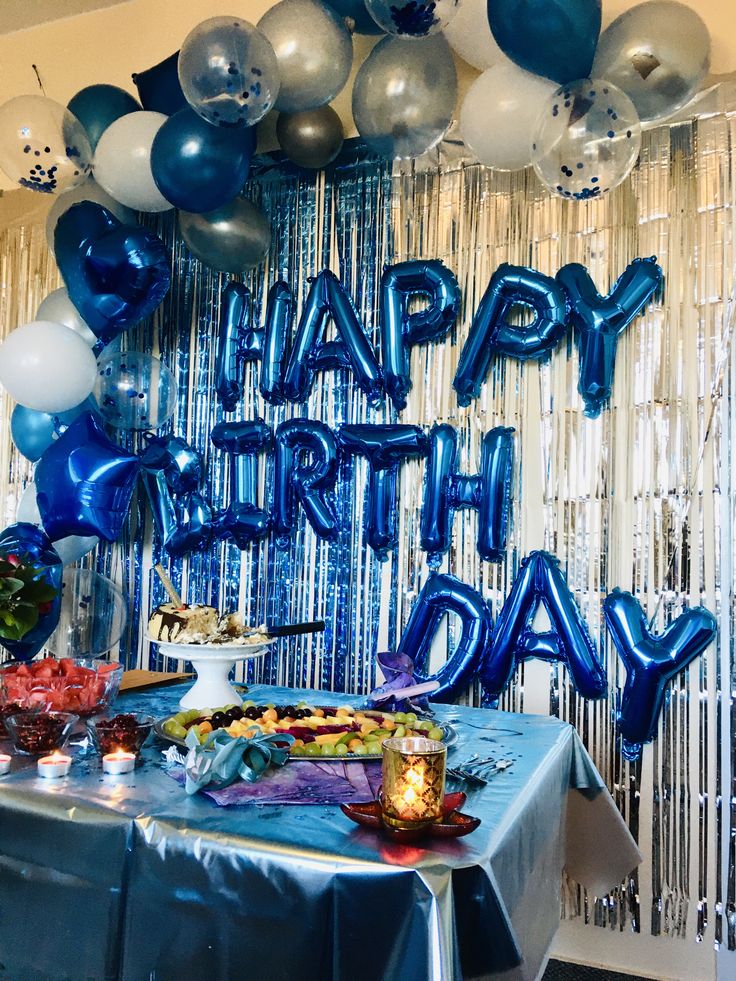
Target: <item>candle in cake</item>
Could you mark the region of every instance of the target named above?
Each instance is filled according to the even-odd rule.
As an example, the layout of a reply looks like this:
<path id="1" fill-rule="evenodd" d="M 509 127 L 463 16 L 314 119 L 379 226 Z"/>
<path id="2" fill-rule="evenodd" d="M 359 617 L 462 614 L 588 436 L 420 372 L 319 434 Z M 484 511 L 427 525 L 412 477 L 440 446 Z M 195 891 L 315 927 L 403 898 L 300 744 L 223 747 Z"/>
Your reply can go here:
<path id="1" fill-rule="evenodd" d="M 384 818 L 388 823 L 398 826 L 414 826 L 438 820 L 442 815 L 444 797 L 446 748 L 443 743 L 425 738 L 414 737 L 401 739 L 388 739 L 383 744 L 382 803 Z"/>

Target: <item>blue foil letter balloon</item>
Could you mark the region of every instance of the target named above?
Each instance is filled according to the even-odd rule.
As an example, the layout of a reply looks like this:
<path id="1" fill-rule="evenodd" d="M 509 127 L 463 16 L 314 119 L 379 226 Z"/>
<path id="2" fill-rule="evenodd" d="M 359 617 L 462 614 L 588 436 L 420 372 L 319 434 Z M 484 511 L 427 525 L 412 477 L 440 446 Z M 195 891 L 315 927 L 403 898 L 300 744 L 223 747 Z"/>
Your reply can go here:
<path id="1" fill-rule="evenodd" d="M 658 721 L 665 699 L 669 682 L 708 647 L 717 634 L 717 621 L 709 611 L 701 607 L 686 610 L 658 636 L 650 632 L 640 604 L 631 593 L 616 589 L 604 599 L 603 607 L 606 623 L 618 655 L 626 669 L 626 678 L 618 712 L 618 723 L 622 738 L 622 753 L 626 759 L 633 760 L 639 757 L 643 743 L 650 741 L 656 736 Z"/>
<path id="2" fill-rule="evenodd" d="M 414 666 L 414 680 L 419 683 L 429 680 L 439 681 L 440 687 L 429 696 L 432 701 L 449 702 L 461 695 L 471 682 L 480 665 L 483 652 L 491 632 L 492 620 L 490 611 L 479 592 L 452 575 L 431 573 L 412 608 L 410 616 L 401 638 L 397 653 L 412 659 Z M 424 674 L 428 668 L 432 642 L 444 615 L 449 613 L 457 615 L 461 621 L 462 629 L 460 641 L 454 653 L 441 669 L 432 676 Z"/>
<path id="3" fill-rule="evenodd" d="M 601 26 L 601 0 L 487 0 L 488 23 L 496 42 L 507 57 L 531 73 L 547 77 L 561 83 L 587 78 L 591 72 Z"/>
<path id="4" fill-rule="evenodd" d="M 564 292 L 554 280 L 533 269 L 502 263 L 494 273 L 474 316 L 468 338 L 461 353 L 453 385 L 460 405 L 466 406 L 479 395 L 494 353 L 511 356 L 520 360 L 539 359 L 549 354 L 566 332 L 566 308 Z M 507 316 L 515 305 L 529 308 L 534 312 L 535 320 L 528 326 L 515 326 L 507 322 Z"/>
<path id="5" fill-rule="evenodd" d="M 485 653 L 480 671 L 480 678 L 486 694 L 493 696 L 500 694 L 510 682 L 518 663 L 526 659 L 535 658 L 564 664 L 577 691 L 585 698 L 594 699 L 602 697 L 607 691 L 607 679 L 589 632 L 559 567 L 559 560 L 545 551 L 533 551 L 522 561 L 521 568 L 498 617 L 490 645 Z M 531 627 L 540 602 L 544 605 L 553 629 L 545 633 L 537 633 Z"/>
<path id="6" fill-rule="evenodd" d="M 326 423 L 300 418 L 281 423 L 275 433 L 274 508 L 273 523 L 277 535 L 276 542 L 279 547 L 287 547 L 295 522 L 297 501 L 302 505 L 309 523 L 320 538 L 333 540 L 337 534 L 337 521 L 333 506 L 326 498 L 326 493 L 334 488 L 337 477 L 337 441 Z"/>
<path id="7" fill-rule="evenodd" d="M 201 461 L 199 455 L 183 438 L 171 435 L 163 437 L 147 436 L 147 444 L 140 457 L 142 479 L 151 506 L 154 524 L 166 550 L 170 555 L 177 557 L 202 548 L 209 544 L 212 536 L 212 513 L 206 502 L 197 492 L 201 477 Z"/>
<path id="8" fill-rule="evenodd" d="M 225 412 L 233 412 L 243 397 L 243 367 L 246 361 L 260 359 L 263 335 L 262 331 L 254 330 L 251 324 L 251 293 L 243 284 L 238 282 L 229 282 L 222 291 L 216 368 L 215 389 Z"/>
<path id="9" fill-rule="evenodd" d="M 513 428 L 496 427 L 483 436 L 480 473 L 472 476 L 458 473 L 457 435 L 452 426 L 442 424 L 433 427 L 429 435 L 429 450 L 421 522 L 421 547 L 429 553 L 430 564 L 435 564 L 451 545 L 454 510 L 462 508 L 475 508 L 478 512 L 476 548 L 482 558 L 488 561 L 501 561 L 505 555 L 511 501 L 514 453 Z"/>
<path id="10" fill-rule="evenodd" d="M 230 458 L 230 485 L 231 501 L 227 508 L 214 522 L 214 532 L 219 539 L 232 539 L 241 550 L 267 534 L 271 526 L 271 518 L 269 512 L 257 506 L 258 488 L 258 455 L 272 445 L 272 430 L 261 420 L 237 422 L 223 422 L 216 425 L 211 432 L 211 440 L 214 446 L 225 451 Z"/>
<path id="11" fill-rule="evenodd" d="M 579 355 L 579 391 L 584 401 L 586 417 L 596 418 L 611 395 L 618 338 L 625 329 L 639 313 L 661 284 L 663 275 L 653 256 L 647 259 L 636 259 L 629 264 L 606 297 L 600 295 L 584 266 L 574 263 L 562 267 L 557 274 L 557 280 L 566 292 L 570 306 L 570 318 L 574 326 Z"/>
<path id="12" fill-rule="evenodd" d="M 419 427 L 408 425 L 382 425 L 361 424 L 357 425 L 343 425 L 338 432 L 338 443 L 348 454 L 364 456 L 368 460 L 369 472 L 365 519 L 367 542 L 381 560 L 387 559 L 389 550 L 394 548 L 397 538 L 397 495 L 400 463 L 406 459 L 426 456 L 428 446 L 427 438 Z"/>
<path id="13" fill-rule="evenodd" d="M 330 270 L 323 270 L 312 281 L 299 323 L 285 373 L 283 389 L 285 397 L 290 401 L 302 402 L 307 399 L 312 388 L 314 371 L 349 368 L 371 404 L 377 402 L 380 397 L 382 388 L 381 370 L 372 347 L 350 298 L 336 276 Z M 330 316 L 333 320 L 339 339 L 325 342 L 323 336 Z"/>
<path id="14" fill-rule="evenodd" d="M 107 344 L 125 330 L 143 320 L 154 312 L 168 291 L 170 283 L 170 259 L 163 243 L 156 235 L 140 227 L 123 225 L 106 209 L 92 201 L 83 201 L 71 206 L 58 220 L 54 236 L 55 256 L 70 298 L 89 327 L 99 340 L 99 348 Z"/>
<path id="15" fill-rule="evenodd" d="M 140 465 L 138 459 L 107 438 L 94 415 L 88 412 L 79 416 L 44 453 L 36 467 L 37 502 L 44 529 L 52 541 L 71 536 L 96 536 L 111 542 L 118 539 L 127 516 Z"/>
<path id="16" fill-rule="evenodd" d="M 275 405 L 283 403 L 282 379 L 283 359 L 290 330 L 292 313 L 292 296 L 287 283 L 278 280 L 269 290 L 266 309 L 259 390 L 264 400 Z"/>
<path id="17" fill-rule="evenodd" d="M 24 661 L 32 659 L 41 649 L 56 628 L 60 617 L 63 565 L 50 540 L 44 532 L 36 526 L 28 523 L 20 522 L 6 528 L 0 535 L 0 556 L 16 555 L 22 561 L 29 561 L 42 568 L 42 579 L 56 590 L 57 594 L 46 606 L 45 612 L 41 613 L 35 626 L 19 640 L 5 639 L 0 640 L 3 647 L 17 660 Z"/>
<path id="18" fill-rule="evenodd" d="M 438 260 L 410 260 L 386 268 L 381 279 L 381 324 L 382 352 L 386 390 L 398 411 L 406 407 L 406 397 L 411 388 L 410 369 L 410 349 L 415 345 L 439 339 L 445 336 L 456 320 L 461 298 L 456 276 Z M 420 310 L 409 313 L 410 301 L 418 296 L 427 297 L 428 305 Z"/>

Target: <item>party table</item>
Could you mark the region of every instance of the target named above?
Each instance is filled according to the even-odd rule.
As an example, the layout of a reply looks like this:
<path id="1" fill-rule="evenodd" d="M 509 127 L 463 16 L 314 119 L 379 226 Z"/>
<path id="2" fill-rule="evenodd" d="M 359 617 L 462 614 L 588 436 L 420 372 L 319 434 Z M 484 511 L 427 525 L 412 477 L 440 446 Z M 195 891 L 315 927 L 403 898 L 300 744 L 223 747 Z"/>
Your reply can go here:
<path id="1" fill-rule="evenodd" d="M 162 766 L 162 742 L 151 740 L 134 775 L 118 777 L 103 776 L 98 758 L 78 747 L 69 778 L 45 782 L 36 776 L 35 761 L 16 756 L 10 775 L 0 778 L 0 958 L 7 981 L 106 981 L 110 979 L 176 981 L 180 978 L 323 981 L 330 979 L 428 981 L 490 977 L 530 981 L 540 973 L 559 920 L 559 888 L 563 869 L 598 894 L 618 883 L 642 858 L 574 729 L 557 719 L 440 705 L 435 714 L 456 729 L 458 738 L 449 755 L 449 765 L 473 755 L 514 760 L 510 768 L 493 776 L 486 787 L 469 788 L 465 811 L 483 819 L 479 829 L 463 839 L 397 844 L 350 823 L 335 805 L 258 805 L 218 807 L 200 794 L 190 798 Z M 174 712 L 187 683 L 120 696 L 116 708 L 164 716 Z M 248 696 L 260 703 L 306 699 L 325 704 L 356 703 L 355 697 L 257 686 Z"/>

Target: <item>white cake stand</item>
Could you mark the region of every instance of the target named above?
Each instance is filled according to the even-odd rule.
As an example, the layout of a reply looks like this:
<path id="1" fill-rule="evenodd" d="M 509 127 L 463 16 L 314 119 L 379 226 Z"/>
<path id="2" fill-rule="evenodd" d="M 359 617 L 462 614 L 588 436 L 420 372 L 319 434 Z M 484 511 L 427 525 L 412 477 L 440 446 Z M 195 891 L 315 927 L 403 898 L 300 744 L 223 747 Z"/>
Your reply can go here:
<path id="1" fill-rule="evenodd" d="M 179 644 L 157 640 L 149 636 L 146 641 L 156 644 L 165 656 L 191 662 L 196 672 L 196 679 L 193 685 L 180 700 L 179 704 L 182 709 L 195 709 L 214 708 L 230 704 L 242 706 L 242 699 L 227 677 L 236 663 L 263 656 L 275 641 L 252 645 L 230 644 Z"/>

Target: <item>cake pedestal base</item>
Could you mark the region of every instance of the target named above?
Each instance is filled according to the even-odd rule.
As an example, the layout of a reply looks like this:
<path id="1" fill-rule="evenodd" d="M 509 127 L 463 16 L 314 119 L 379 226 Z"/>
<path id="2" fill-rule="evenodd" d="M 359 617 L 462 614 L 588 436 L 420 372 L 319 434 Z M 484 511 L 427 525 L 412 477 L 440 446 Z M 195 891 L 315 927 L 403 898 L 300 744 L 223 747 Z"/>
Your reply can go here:
<path id="1" fill-rule="evenodd" d="M 149 637 L 149 641 L 157 644 L 163 654 L 170 657 L 191 662 L 197 677 L 193 685 L 179 701 L 180 709 L 195 709 L 215 708 L 226 705 L 242 705 L 242 698 L 230 682 L 229 673 L 236 663 L 264 656 L 271 644 L 245 645 L 200 645 L 168 643 L 156 641 Z"/>

